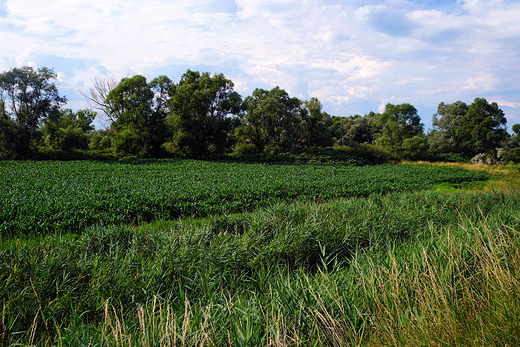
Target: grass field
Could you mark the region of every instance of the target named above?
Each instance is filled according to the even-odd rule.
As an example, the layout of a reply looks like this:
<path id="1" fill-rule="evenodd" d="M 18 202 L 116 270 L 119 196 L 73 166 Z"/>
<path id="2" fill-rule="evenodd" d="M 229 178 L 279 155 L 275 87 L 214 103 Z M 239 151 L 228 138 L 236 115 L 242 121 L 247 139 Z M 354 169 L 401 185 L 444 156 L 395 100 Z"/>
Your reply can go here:
<path id="1" fill-rule="evenodd" d="M 357 168 L 321 165 L 278 165 L 190 162 L 177 162 L 186 186 L 201 190 L 198 206 L 203 206 L 217 185 L 195 185 L 197 171 L 208 182 L 219 182 L 228 196 L 240 191 L 232 185 L 247 186 L 258 205 L 237 209 L 221 203 L 218 208 L 185 215 L 155 216 L 152 223 L 136 225 L 133 218 L 76 225 L 71 235 L 66 228 L 14 230 L 5 228 L 0 255 L 0 293 L 3 304 L 1 344 L 76 346 L 279 346 L 410 345 L 510 346 L 520 345 L 520 198 L 518 182 L 519 168 L 512 166 L 498 168 L 471 166 L 466 169 L 424 164 L 391 165 Z M 100 163 L 92 175 L 69 167 L 72 163 L 53 163 L 64 172 L 53 176 L 43 169 L 33 174 L 28 167 L 11 163 L 12 180 L 28 195 L 29 177 L 41 177 L 41 190 L 52 196 L 51 185 L 81 201 L 86 177 L 96 188 L 111 177 L 123 187 L 135 186 L 142 194 L 162 186 L 149 177 L 158 177 L 165 184 L 173 174 L 171 164 L 156 162 L 145 165 Z M 113 197 L 99 187 L 93 200 L 122 201 L 116 184 L 105 185 L 113 188 Z M 138 194 L 125 197 L 139 210 Z M 22 200 L 33 209 L 35 197 Z M 117 175 L 107 175 L 108 164 Z M 12 197 L 24 195 L 12 189 Z M 478 180 L 490 176 L 485 184 Z M 170 200 L 170 208 L 179 200 Z"/>
<path id="2" fill-rule="evenodd" d="M 443 182 L 460 183 L 485 179 L 485 175 L 454 167 L 446 167 L 422 165 L 388 165 L 357 167 L 337 165 L 265 164 L 197 161 L 193 160 L 157 160 L 155 161 L 99 162 L 92 161 L 52 162 L 1 162 L 0 173 L 4 183 L 0 186 L 0 235 L 5 236 L 79 231 L 90 225 L 107 225 L 121 223 L 140 223 L 160 219 L 249 211 L 279 202 L 318 198 L 327 200 L 342 197 L 360 197 L 375 193 L 386 193 L 394 191 L 414 191 L 428 188 L 437 183 Z"/>

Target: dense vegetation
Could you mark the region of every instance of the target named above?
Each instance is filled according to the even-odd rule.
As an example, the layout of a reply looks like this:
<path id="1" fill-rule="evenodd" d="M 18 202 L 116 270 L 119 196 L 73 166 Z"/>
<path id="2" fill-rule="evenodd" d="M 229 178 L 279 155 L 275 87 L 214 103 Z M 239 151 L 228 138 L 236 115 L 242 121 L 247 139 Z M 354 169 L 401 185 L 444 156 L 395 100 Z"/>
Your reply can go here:
<path id="1" fill-rule="evenodd" d="M 54 72 L 46 67 L 38 70 L 25 66 L 0 73 L 0 158 L 37 158 L 49 153 L 62 159 L 69 157 L 69 151 L 86 157 L 145 158 L 173 157 L 212 158 L 275 155 L 282 153 L 299 153 L 311 149 L 337 147 L 347 148 L 354 156 L 362 157 L 367 151 L 378 153 L 377 157 L 388 160 L 470 161 L 488 163 L 520 162 L 520 124 L 511 126 L 513 134 L 506 133 L 507 119 L 497 104 L 478 97 L 470 105 L 460 101 L 450 104 L 440 103 L 436 114 L 432 116 L 433 128 L 426 135 L 416 108 L 410 104 L 387 104 L 383 113 L 370 112 L 366 115 L 332 116 L 325 112 L 320 101 L 314 97 L 304 101 L 290 95 L 278 85 L 270 90 L 255 89 L 251 95 L 244 98 L 235 91 L 233 82 L 222 75 L 188 70 L 176 84 L 168 76 L 160 76 L 149 81 L 142 75 L 128 76 L 118 81 L 113 79 L 95 79 L 93 88 L 85 96 L 91 109 L 74 111 L 64 108 L 66 98 L 60 96 Z M 92 123 L 96 116 L 105 121 L 106 129 L 94 131 Z"/>
<path id="2" fill-rule="evenodd" d="M 243 99 L 225 76 L 187 70 L 177 85 L 164 75 L 149 81 L 138 75 L 116 80 L 97 79 L 88 96 L 92 109 L 74 111 L 63 108 L 67 100 L 59 95 L 53 70 L 21 67 L 0 74 L 0 158 L 67 159 L 91 158 L 97 161 L 0 161 L 0 345 L 87 346 L 259 346 L 430 345 L 493 346 L 520 345 L 520 168 L 513 163 L 520 159 L 520 125 L 514 124 L 512 136 L 505 131 L 506 120 L 498 105 L 477 97 L 470 106 L 460 101 L 450 104 L 441 103 L 432 120 L 434 129 L 425 135 L 416 109 L 411 104 L 387 104 L 383 114 L 371 112 L 365 116 L 337 117 L 328 115 L 317 98 L 302 102 L 280 88 L 258 89 Z M 472 163 L 510 163 L 497 166 L 455 166 L 416 164 L 366 165 L 404 159 L 467 161 L 473 156 Z M 107 121 L 107 129 L 95 131 L 91 124 L 97 113 L 101 112 Z M 175 157 L 171 159 L 134 160 L 136 158 Z M 211 162 L 184 158 L 226 159 Z"/>
<path id="3" fill-rule="evenodd" d="M 38 234 L 50 232 L 77 231 L 94 224 L 139 223 L 156 219 L 173 219 L 182 216 L 200 216 L 219 213 L 242 212 L 284 201 L 367 196 L 373 193 L 386 193 L 394 191 L 412 191 L 428 188 L 439 182 L 460 182 L 484 179 L 483 175 L 458 168 L 422 165 L 387 165 L 359 167 L 340 165 L 276 164 L 213 162 L 191 160 L 158 160 L 152 161 L 108 162 L 71 161 L 67 162 L 53 161 L 4 161 L 0 167 L 0 176 L 3 180 L 0 190 L 0 235 Z"/>
<path id="4" fill-rule="evenodd" d="M 310 199 L 278 204 L 251 212 L 215 215 L 202 219 L 188 218 L 143 225 L 92 226 L 78 236 L 55 234 L 42 239 L 22 238 L 4 239 L 0 256 L 0 294 L 3 304 L 4 343 L 107 346 L 231 345 L 235 346 L 382 345 L 517 345 L 520 329 L 520 197 L 515 190 L 445 193 L 435 191 L 399 192 L 329 200 Z M 432 166 L 414 167 L 416 173 L 435 170 Z M 511 167 L 509 175 L 518 175 L 518 168 Z"/>

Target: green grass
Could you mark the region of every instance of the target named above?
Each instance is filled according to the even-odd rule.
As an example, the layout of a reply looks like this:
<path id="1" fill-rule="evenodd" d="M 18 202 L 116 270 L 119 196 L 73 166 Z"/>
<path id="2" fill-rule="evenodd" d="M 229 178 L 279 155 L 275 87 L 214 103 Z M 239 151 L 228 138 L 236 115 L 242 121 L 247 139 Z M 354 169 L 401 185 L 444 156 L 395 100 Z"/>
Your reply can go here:
<path id="1" fill-rule="evenodd" d="M 427 165 L 388 165 L 357 167 L 340 165 L 268 164 L 221 162 L 209 162 L 190 160 L 157 160 L 151 161 L 105 162 L 94 161 L 44 162 L 25 162 L 3 161 L 0 166 L 0 236 L 4 238 L 60 232 L 80 232 L 90 225 L 134 224 L 164 219 L 169 220 L 184 217 L 249 211 L 281 202 L 319 198 L 327 200 L 344 197 L 363 197 L 375 193 L 387 193 L 397 191 L 415 191 L 429 188 L 434 184 L 442 182 L 458 183 L 482 180 L 488 177 L 482 173 L 473 172 L 457 167 L 446 167 Z"/>
<path id="2" fill-rule="evenodd" d="M 520 273 L 518 254 L 520 222 L 520 196 L 503 192 L 447 194 L 423 193 L 394 193 L 336 200 L 331 202 L 311 201 L 278 205 L 255 212 L 164 222 L 141 226 L 92 227 L 77 239 L 49 236 L 38 244 L 21 242 L 0 252 L 0 291 L 9 328 L 11 342 L 31 340 L 31 327 L 36 326 L 34 341 L 61 340 L 76 346 L 84 337 L 93 345 L 117 345 L 116 339 L 130 339 L 118 345 L 154 345 L 166 336 L 177 344 L 252 345 L 285 345 L 328 345 L 392 343 L 397 338 L 400 344 L 451 338 L 452 330 L 440 330 L 445 316 L 452 329 L 461 329 L 458 336 L 470 345 L 493 344 L 495 340 L 516 342 L 520 310 L 516 287 Z M 478 330 L 488 321 L 495 325 L 496 333 L 484 337 Z M 504 278 L 496 278 L 486 271 L 502 271 Z"/>
<path id="3" fill-rule="evenodd" d="M 394 165 L 366 168 L 373 171 L 369 177 L 404 177 L 403 172 L 431 179 L 426 187 L 433 187 L 431 176 L 453 180 L 448 190 L 424 189 L 411 185 L 396 191 L 338 198 L 309 195 L 294 201 L 276 200 L 274 204 L 251 211 L 233 212 L 159 220 L 149 224 L 136 225 L 131 223 L 86 226 L 81 233 L 54 232 L 36 237 L 21 235 L 4 239 L 0 247 L 0 299 L 3 305 L 0 320 L 0 345 L 85 346 L 374 346 L 386 345 L 407 346 L 512 346 L 520 344 L 520 197 L 518 186 L 491 190 L 458 181 L 466 170 L 438 169 L 430 165 Z M 465 177 L 485 177 L 491 171 L 490 185 L 497 186 L 500 181 L 515 182 L 517 167 L 502 168 L 498 174 L 488 168 L 477 167 L 483 174 Z M 260 167 L 272 180 L 288 166 Z M 304 170 L 323 172 L 324 167 L 307 165 Z M 296 176 L 283 176 L 297 187 Z M 171 168 L 171 163 L 158 162 L 163 169 Z"/>

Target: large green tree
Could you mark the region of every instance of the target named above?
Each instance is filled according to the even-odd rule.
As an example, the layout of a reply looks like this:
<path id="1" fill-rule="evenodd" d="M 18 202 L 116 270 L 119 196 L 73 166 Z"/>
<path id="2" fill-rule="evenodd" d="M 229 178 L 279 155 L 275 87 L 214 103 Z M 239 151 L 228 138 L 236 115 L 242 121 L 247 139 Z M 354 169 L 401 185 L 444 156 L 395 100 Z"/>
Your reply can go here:
<path id="1" fill-rule="evenodd" d="M 371 112 L 363 116 L 357 115 L 345 117 L 339 117 L 337 116 L 333 117 L 333 123 L 329 128 L 332 134 L 335 145 L 348 145 L 352 143 L 361 143 L 374 144 L 376 140 L 381 134 L 381 128 L 379 120 L 381 115 L 378 113 Z"/>
<path id="2" fill-rule="evenodd" d="M 431 148 L 444 151 L 444 152 L 459 151 L 456 133 L 460 126 L 462 118 L 465 116 L 468 110 L 468 105 L 461 101 L 457 101 L 448 105 L 442 102 L 438 105 L 437 113 L 432 116 L 432 122 L 433 130 L 428 135 L 428 142 Z"/>
<path id="3" fill-rule="evenodd" d="M 76 149 L 88 149 L 88 134 L 95 130 L 92 124 L 97 114 L 89 109 L 74 111 L 70 109 L 62 109 L 57 115 L 57 117 L 50 117 L 46 120 L 44 125 L 40 129 L 47 145 L 55 149 L 66 150 L 75 148 Z"/>
<path id="4" fill-rule="evenodd" d="M 0 100 L 0 158 L 12 158 L 16 157 L 17 153 L 18 132 L 18 128 L 16 124 L 7 114 L 3 100 Z"/>
<path id="5" fill-rule="evenodd" d="M 380 125 L 382 129 L 382 137 L 377 140 L 377 143 L 389 147 L 396 149 L 402 145 L 405 139 L 423 135 L 423 125 L 415 107 L 408 103 L 396 105 L 389 103 L 385 106 L 385 110 L 379 119 Z"/>
<path id="6" fill-rule="evenodd" d="M 167 135 L 167 129 L 165 125 L 165 119 L 169 112 L 169 101 L 175 90 L 175 86 L 167 76 L 161 76 L 148 83 L 145 77 L 141 75 L 123 78 L 118 85 L 109 92 L 105 103 L 110 105 L 108 112 L 113 122 L 111 126 L 114 131 L 115 147 L 116 151 L 125 155 L 135 155 L 143 157 L 150 157 L 159 156 L 162 150 L 161 146 L 165 142 Z"/>
<path id="7" fill-rule="evenodd" d="M 174 133 L 173 137 L 169 144 L 171 149 L 192 157 L 204 157 L 225 152 L 230 146 L 230 134 L 233 129 L 233 115 L 238 115 L 241 111 L 242 98 L 234 89 L 234 84 L 222 74 L 212 75 L 206 72 L 202 73 L 195 71 L 188 70 L 181 78 L 176 92 L 171 102 L 172 115 L 168 122 Z"/>
<path id="8" fill-rule="evenodd" d="M 494 154 L 495 149 L 500 146 L 500 144 L 507 136 L 505 126 L 507 122 L 503 111 L 499 108 L 497 103 L 488 103 L 486 99 L 477 97 L 469 107 L 467 112 L 460 121 L 460 125 L 457 129 L 455 134 L 457 145 L 464 154 L 472 156 L 481 153 Z"/>
<path id="9" fill-rule="evenodd" d="M 520 124 L 518 123 L 517 123 L 512 126 L 513 135 L 511 137 L 515 147 L 519 145 L 520 141 Z"/>
<path id="10" fill-rule="evenodd" d="M 271 90 L 257 89 L 243 101 L 246 112 L 243 118 L 243 124 L 236 129 L 237 136 L 241 144 L 252 144 L 258 153 L 264 152 L 275 153 L 285 152 L 291 150 L 298 141 L 302 133 L 301 123 L 302 103 L 299 99 L 295 97 L 291 98 L 286 91 L 277 86 Z"/>
<path id="11" fill-rule="evenodd" d="M 15 155 L 24 155 L 28 153 L 32 141 L 38 134 L 37 130 L 43 121 L 48 118 L 59 113 L 60 107 L 67 102 L 66 98 L 59 95 L 58 87 L 55 82 L 57 76 L 52 70 L 45 67 L 36 70 L 32 67 L 28 66 L 22 66 L 24 67 L 11 69 L 0 74 L 0 100 L 2 104 L 2 127 L 0 127 L 1 132 L 9 131 L 12 133 L 0 135 L 0 137 L 6 137 L 16 141 L 15 151 Z"/>
<path id="12" fill-rule="evenodd" d="M 327 113 L 323 111 L 323 106 L 318 98 L 313 97 L 309 100 L 304 102 L 304 108 L 301 113 L 303 133 L 301 140 L 304 147 L 325 147 L 333 145 L 333 140 L 329 128 L 332 124 L 332 117 Z"/>

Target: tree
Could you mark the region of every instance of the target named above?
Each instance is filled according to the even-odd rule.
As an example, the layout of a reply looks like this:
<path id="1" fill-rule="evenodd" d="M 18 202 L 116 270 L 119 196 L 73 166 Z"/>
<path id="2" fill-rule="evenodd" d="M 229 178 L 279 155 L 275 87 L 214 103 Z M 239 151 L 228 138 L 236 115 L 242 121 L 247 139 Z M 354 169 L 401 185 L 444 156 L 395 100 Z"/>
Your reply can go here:
<path id="1" fill-rule="evenodd" d="M 112 145 L 112 138 L 109 134 L 111 130 L 105 130 L 102 129 L 95 131 L 92 135 L 89 146 L 92 149 L 107 149 L 111 147 Z"/>
<path id="2" fill-rule="evenodd" d="M 171 101 L 172 115 L 168 122 L 174 133 L 168 146 L 186 155 L 193 157 L 204 157 L 214 154 L 223 153 L 230 148 L 230 139 L 228 135 L 233 129 L 233 120 L 230 116 L 240 114 L 242 100 L 240 95 L 234 91 L 234 84 L 222 74 L 210 75 L 210 73 L 187 70 L 181 78 L 176 92 Z"/>
<path id="3" fill-rule="evenodd" d="M 512 130 L 517 136 L 520 135 L 520 124 L 517 123 L 512 126 Z"/>
<path id="4" fill-rule="evenodd" d="M 297 97 L 291 98 L 286 91 L 277 86 L 269 91 L 256 88 L 252 95 L 247 97 L 244 101 L 244 109 L 247 111 L 243 118 L 243 125 L 237 128 L 237 136 L 242 144 L 253 144 L 258 152 L 280 153 L 291 150 L 302 133 L 301 128 L 301 123 L 302 103 Z"/>
<path id="5" fill-rule="evenodd" d="M 382 137 L 378 140 L 378 144 L 382 144 L 383 142 L 388 146 L 395 148 L 400 147 L 403 143 L 404 139 L 416 136 L 423 135 L 423 131 L 424 125 L 420 122 L 421 120 L 417 113 L 416 109 L 413 105 L 406 103 L 395 105 L 388 103 L 385 108 L 384 112 L 379 119 L 382 130 Z"/>
<path id="6" fill-rule="evenodd" d="M 406 159 L 412 160 L 416 160 L 425 159 L 428 148 L 427 136 L 423 135 L 421 136 L 415 136 L 411 138 L 407 138 L 403 140 L 401 151 L 402 151 L 401 156 Z"/>
<path id="7" fill-rule="evenodd" d="M 509 147 L 518 147 L 520 143 L 520 124 L 516 123 L 511 128 L 514 134 L 510 136 L 509 141 Z"/>
<path id="8" fill-rule="evenodd" d="M 75 148 L 76 149 L 86 149 L 88 146 L 88 134 L 94 130 L 94 126 L 92 125 L 97 113 L 87 109 L 74 112 L 70 109 L 62 109 L 57 115 L 57 117 L 49 117 L 45 122 L 45 123 L 39 130 L 43 135 L 46 144 L 54 149 L 67 150 Z"/>
<path id="9" fill-rule="evenodd" d="M 109 127 L 111 123 L 115 121 L 114 114 L 110 112 L 113 107 L 107 99 L 110 91 L 117 87 L 120 81 L 112 77 L 107 78 L 95 77 L 92 81 L 93 87 L 89 88 L 88 94 L 81 91 L 79 91 L 87 100 L 87 108 L 99 111 L 104 117 L 100 118 L 105 129 Z M 128 78 L 130 74 L 128 74 L 123 78 Z"/>
<path id="10" fill-rule="evenodd" d="M 14 127 L 16 130 L 16 134 L 10 134 L 17 141 L 16 152 L 17 155 L 24 155 L 28 153 L 32 141 L 37 134 L 37 131 L 42 121 L 58 114 L 61 106 L 66 103 L 66 98 L 60 96 L 57 85 L 53 82 L 57 77 L 53 70 L 45 67 L 35 70 L 29 66 L 24 66 L 20 68 L 14 68 L 9 71 L 0 74 L 0 99 L 2 103 L 2 111 L 4 119 L 8 118 L 14 121 Z M 6 128 L 14 128 L 11 126 Z"/>
<path id="11" fill-rule="evenodd" d="M 473 156 L 480 153 L 494 154 L 495 148 L 499 147 L 500 143 L 506 138 L 507 134 L 505 129 L 506 119 L 504 113 L 495 102 L 489 104 L 485 98 L 476 98 L 469 107 L 467 112 L 460 121 L 460 125 L 457 129 L 455 135 L 457 147 L 461 149 L 461 151 L 467 155 Z"/>
<path id="12" fill-rule="evenodd" d="M 332 125 L 332 119 L 330 115 L 322 111 L 323 107 L 321 103 L 317 98 L 314 97 L 309 100 L 304 102 L 305 107 L 302 111 L 301 114 L 303 130 L 302 143 L 305 147 L 316 147 L 314 146 L 325 147 L 333 145 L 333 140 L 328 128 Z"/>
<path id="13" fill-rule="evenodd" d="M 15 122 L 9 118 L 5 109 L 4 102 L 0 99 L 0 158 L 12 158 L 16 157 L 17 151 L 18 133 L 18 129 Z"/>
<path id="14" fill-rule="evenodd" d="M 352 143 L 362 143 L 373 144 L 380 135 L 381 130 L 379 123 L 380 114 L 378 113 L 371 112 L 364 116 L 357 115 L 346 117 L 333 117 L 333 123 L 329 129 L 333 135 L 333 139 L 336 145 L 348 145 Z"/>
<path id="15" fill-rule="evenodd" d="M 457 101 L 448 105 L 442 102 L 438 105 L 437 113 L 432 116 L 432 122 L 433 130 L 428 135 L 428 142 L 431 148 L 438 149 L 448 152 L 461 150 L 457 147 L 456 131 L 459 129 L 461 120 L 466 114 L 468 110 L 467 104 L 461 101 Z"/>
<path id="16" fill-rule="evenodd" d="M 173 92 L 174 86 L 170 79 L 165 76 L 161 76 L 148 83 L 143 75 L 137 75 L 129 78 L 123 78 L 117 86 L 110 91 L 106 99 L 106 103 L 111 106 L 106 110 L 113 122 L 111 126 L 114 130 L 115 135 L 116 151 L 126 155 L 136 155 L 144 157 L 159 156 L 162 150 L 161 146 L 167 138 L 167 130 L 164 121 L 169 112 L 168 107 L 170 96 Z"/>

